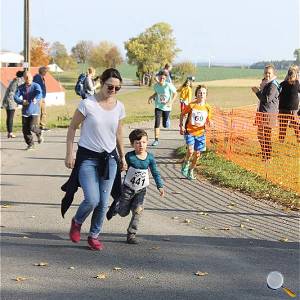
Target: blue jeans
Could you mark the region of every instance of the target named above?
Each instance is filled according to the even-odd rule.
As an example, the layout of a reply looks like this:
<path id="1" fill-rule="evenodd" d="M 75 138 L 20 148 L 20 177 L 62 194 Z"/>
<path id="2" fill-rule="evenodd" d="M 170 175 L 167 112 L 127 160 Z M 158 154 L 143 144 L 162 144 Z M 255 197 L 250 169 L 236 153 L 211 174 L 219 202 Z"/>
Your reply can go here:
<path id="1" fill-rule="evenodd" d="M 109 158 L 109 179 L 105 180 L 103 177 L 99 177 L 97 167 L 99 163 L 96 159 L 92 159 L 84 160 L 80 166 L 79 175 L 79 181 L 84 193 L 84 199 L 80 205 L 75 216 L 75 222 L 81 225 L 93 210 L 90 229 L 89 236 L 96 239 L 101 231 L 111 191 L 116 174 L 117 166 L 117 161 L 113 158 Z"/>

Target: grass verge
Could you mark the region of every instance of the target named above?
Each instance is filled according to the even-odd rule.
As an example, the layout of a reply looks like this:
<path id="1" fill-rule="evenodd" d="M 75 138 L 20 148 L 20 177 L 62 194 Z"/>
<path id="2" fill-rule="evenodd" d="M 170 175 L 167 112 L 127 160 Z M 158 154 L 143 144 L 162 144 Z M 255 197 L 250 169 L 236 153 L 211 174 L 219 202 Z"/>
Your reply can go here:
<path id="1" fill-rule="evenodd" d="M 300 198 L 297 193 L 285 190 L 278 186 L 273 184 L 259 176 L 244 169 L 238 166 L 232 162 L 218 156 L 212 151 L 208 151 L 203 153 L 197 165 L 198 174 L 203 176 L 213 184 L 237 190 L 259 200 L 266 200 L 275 202 L 283 205 L 289 209 L 296 210 L 300 210 Z M 178 156 L 183 158 L 186 152 L 186 147 L 184 146 L 178 148 L 176 152 Z"/>

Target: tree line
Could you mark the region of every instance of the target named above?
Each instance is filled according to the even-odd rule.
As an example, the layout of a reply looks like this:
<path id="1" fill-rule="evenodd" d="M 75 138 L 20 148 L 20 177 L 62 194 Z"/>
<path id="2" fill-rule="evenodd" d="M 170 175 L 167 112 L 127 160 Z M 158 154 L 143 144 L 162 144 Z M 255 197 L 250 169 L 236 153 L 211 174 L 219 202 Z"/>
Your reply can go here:
<path id="1" fill-rule="evenodd" d="M 102 41 L 97 44 L 91 41 L 82 40 L 72 47 L 70 55 L 65 47 L 61 42 L 57 41 L 51 44 L 40 38 L 31 38 L 31 65 L 34 66 L 48 65 L 50 63 L 55 63 L 65 70 L 75 69 L 78 63 L 83 63 L 95 68 L 103 68 L 116 67 L 125 61 L 121 54 L 120 50 L 114 43 L 107 41 Z M 181 51 L 176 45 L 176 40 L 173 34 L 173 28 L 167 23 L 161 22 L 153 25 L 137 35 L 124 42 L 124 47 L 126 51 L 126 60 L 128 63 L 136 66 L 137 70 L 136 74 L 140 82 L 142 82 L 146 74 L 148 78 L 152 78 L 155 73 L 167 63 L 172 63 L 177 55 Z M 190 61 L 186 61 L 174 65 L 172 72 L 176 80 L 182 80 L 188 75 L 196 75 L 196 66 Z M 250 66 L 250 68 L 262 68 L 269 63 L 273 63 L 277 69 L 286 69 L 293 63 L 300 65 L 300 49 L 295 49 L 294 53 L 295 61 L 266 61 L 258 62 Z M 147 84 L 151 85 L 151 80 L 147 80 Z"/>
<path id="2" fill-rule="evenodd" d="M 286 70 L 293 64 L 300 66 L 300 48 L 296 49 L 295 49 L 293 53 L 295 60 L 285 60 L 263 61 L 257 62 L 251 65 L 250 64 L 250 68 L 255 69 L 263 69 L 265 65 L 269 64 L 273 64 L 277 70 Z"/>
<path id="3" fill-rule="evenodd" d="M 55 63 L 65 70 L 75 69 L 78 63 L 87 64 L 95 68 L 103 68 L 116 67 L 125 61 L 116 45 L 108 41 L 102 41 L 97 44 L 91 41 L 82 40 L 72 47 L 70 55 L 62 42 L 57 41 L 51 44 L 40 38 L 31 38 L 31 66 L 36 66 L 47 65 L 50 63 Z M 168 23 L 161 22 L 153 25 L 138 35 L 124 42 L 124 47 L 126 51 L 126 61 L 130 64 L 137 66 L 137 76 L 140 80 L 146 74 L 152 77 L 154 73 L 161 68 L 164 64 L 173 62 L 177 54 L 181 50 L 176 47 L 176 41 L 173 35 L 173 30 Z M 196 66 L 191 62 L 187 61 L 174 65 L 173 72 L 176 78 L 181 78 L 187 75 L 195 75 L 196 71 Z"/>

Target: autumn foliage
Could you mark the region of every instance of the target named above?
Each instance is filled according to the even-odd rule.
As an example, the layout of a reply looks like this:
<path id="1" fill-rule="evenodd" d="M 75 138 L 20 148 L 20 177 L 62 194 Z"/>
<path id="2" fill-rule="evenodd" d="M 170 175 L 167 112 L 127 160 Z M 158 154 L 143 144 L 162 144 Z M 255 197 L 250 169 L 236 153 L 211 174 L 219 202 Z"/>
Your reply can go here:
<path id="1" fill-rule="evenodd" d="M 50 60 L 49 51 L 49 43 L 45 42 L 43 38 L 33 38 L 32 37 L 31 42 L 30 59 L 32 68 L 33 67 L 40 66 L 46 66 L 48 65 Z"/>

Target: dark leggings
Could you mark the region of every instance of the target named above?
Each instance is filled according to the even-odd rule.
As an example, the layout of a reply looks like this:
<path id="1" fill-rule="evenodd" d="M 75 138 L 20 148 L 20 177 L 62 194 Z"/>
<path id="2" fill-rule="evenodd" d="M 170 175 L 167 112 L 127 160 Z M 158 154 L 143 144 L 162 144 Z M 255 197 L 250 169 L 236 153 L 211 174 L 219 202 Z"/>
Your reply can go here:
<path id="1" fill-rule="evenodd" d="M 163 122 L 163 127 L 165 128 L 169 127 L 168 120 L 169 122 L 169 119 L 170 111 L 164 111 L 160 109 L 156 108 L 155 109 L 155 124 L 154 128 L 160 128 L 160 121 L 162 116 Z"/>
<path id="2" fill-rule="evenodd" d="M 8 133 L 12 133 L 13 131 L 13 120 L 15 111 L 13 108 L 12 110 L 6 109 L 7 116 L 6 123 L 7 131 Z"/>

